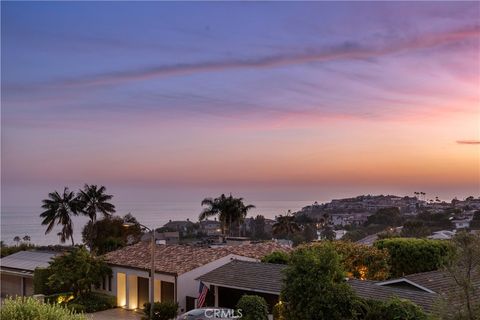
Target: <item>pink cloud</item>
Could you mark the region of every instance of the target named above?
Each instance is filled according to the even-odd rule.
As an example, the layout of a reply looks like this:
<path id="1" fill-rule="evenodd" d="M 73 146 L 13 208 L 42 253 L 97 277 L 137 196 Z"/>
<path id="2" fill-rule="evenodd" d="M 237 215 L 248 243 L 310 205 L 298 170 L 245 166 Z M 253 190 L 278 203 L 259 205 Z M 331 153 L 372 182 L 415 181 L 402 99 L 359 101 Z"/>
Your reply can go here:
<path id="1" fill-rule="evenodd" d="M 480 145 L 480 140 L 457 140 L 456 142 L 457 144 L 468 145 Z"/>
<path id="2" fill-rule="evenodd" d="M 370 48 L 352 43 L 344 43 L 338 46 L 320 50 L 316 50 L 306 53 L 293 54 L 289 55 L 284 54 L 248 59 L 237 59 L 197 63 L 156 66 L 139 70 L 131 70 L 100 74 L 64 81 L 61 84 L 68 86 L 83 86 L 119 83 L 124 82 L 146 80 L 152 78 L 174 76 L 233 69 L 248 68 L 268 68 L 314 62 L 357 59 L 365 59 L 377 57 L 399 52 L 429 48 L 470 38 L 477 37 L 480 35 L 480 26 L 475 26 L 467 28 L 434 34 L 425 35 L 394 44 L 388 44 L 380 48 Z"/>

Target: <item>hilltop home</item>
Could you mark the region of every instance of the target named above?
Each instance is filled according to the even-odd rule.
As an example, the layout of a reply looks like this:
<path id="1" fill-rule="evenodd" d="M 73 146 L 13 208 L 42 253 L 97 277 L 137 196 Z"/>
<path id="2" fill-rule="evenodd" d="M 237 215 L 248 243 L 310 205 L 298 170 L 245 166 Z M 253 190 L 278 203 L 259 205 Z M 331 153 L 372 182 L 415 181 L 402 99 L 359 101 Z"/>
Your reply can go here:
<path id="1" fill-rule="evenodd" d="M 258 261 L 264 256 L 274 251 L 287 251 L 291 249 L 272 241 L 270 242 L 246 244 L 213 248 L 183 245 L 157 245 L 155 251 L 155 277 L 154 293 L 155 301 L 175 301 L 179 303 L 179 307 L 181 312 L 195 308 L 195 300 L 198 295 L 198 284 L 195 279 L 233 260 Z M 144 303 L 148 302 L 151 288 L 149 280 L 150 260 L 150 243 L 142 242 L 108 253 L 104 256 L 113 272 L 113 278 L 99 290 L 117 297 L 117 306 L 132 309 L 142 308 Z"/>

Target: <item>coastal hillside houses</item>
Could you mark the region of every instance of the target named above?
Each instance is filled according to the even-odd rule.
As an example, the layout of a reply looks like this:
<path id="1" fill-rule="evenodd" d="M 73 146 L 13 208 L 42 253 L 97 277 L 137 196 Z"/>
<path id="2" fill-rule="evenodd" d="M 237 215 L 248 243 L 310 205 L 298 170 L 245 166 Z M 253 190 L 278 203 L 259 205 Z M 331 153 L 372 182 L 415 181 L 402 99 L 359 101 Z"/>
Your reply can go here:
<path id="1" fill-rule="evenodd" d="M 155 301 L 177 301 L 181 312 L 195 308 L 195 300 L 198 295 L 198 284 L 195 279 L 233 260 L 258 261 L 264 256 L 274 251 L 290 251 L 290 248 L 273 241 L 268 242 L 245 244 L 233 246 L 224 246 L 213 248 L 183 245 L 157 245 L 155 253 L 155 287 L 151 289 L 149 283 L 150 257 L 150 244 L 142 242 L 108 253 L 104 256 L 113 272 L 113 276 L 103 292 L 117 297 L 117 306 L 129 309 L 142 308 L 143 304 L 148 301 L 150 290 L 154 290 Z"/>
<path id="2" fill-rule="evenodd" d="M 334 219 L 331 223 L 335 225 L 345 225 L 355 223 L 361 224 L 367 217 L 381 209 L 394 207 L 399 209 L 402 214 L 407 215 L 415 215 L 420 208 L 424 206 L 426 202 L 415 197 L 400 197 L 392 195 L 381 195 L 377 196 L 365 195 L 352 198 L 336 199 L 324 204 L 319 204 L 316 202 L 312 205 L 303 208 L 295 214 L 305 214 L 315 219 L 319 219 L 328 216 Z M 353 222 L 347 220 L 356 220 Z"/>
<path id="3" fill-rule="evenodd" d="M 283 284 L 283 276 L 282 271 L 287 266 L 283 265 L 237 260 L 232 261 L 198 277 L 196 281 L 201 281 L 210 287 L 210 291 L 214 293 L 214 297 L 210 301 L 210 306 L 229 308 L 234 308 L 239 298 L 245 294 L 253 294 L 263 296 L 269 305 L 270 312 L 279 299 L 280 292 Z M 450 292 L 455 292 L 457 287 L 455 281 L 448 273 L 441 271 L 432 271 L 430 272 L 420 273 L 386 281 L 375 281 L 351 279 L 346 280 L 358 295 L 363 298 L 384 301 L 394 297 L 411 300 L 427 312 L 432 312 L 441 296 Z M 473 286 L 478 289 L 475 294 L 480 298 L 480 274 L 474 274 Z"/>

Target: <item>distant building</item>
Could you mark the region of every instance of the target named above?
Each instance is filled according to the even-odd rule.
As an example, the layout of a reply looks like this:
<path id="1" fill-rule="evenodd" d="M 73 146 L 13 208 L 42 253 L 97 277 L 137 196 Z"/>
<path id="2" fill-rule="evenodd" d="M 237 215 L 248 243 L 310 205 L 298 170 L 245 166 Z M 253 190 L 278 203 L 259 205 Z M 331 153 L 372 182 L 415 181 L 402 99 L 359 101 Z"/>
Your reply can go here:
<path id="1" fill-rule="evenodd" d="M 157 243 L 162 244 L 179 244 L 180 234 L 178 231 L 170 232 L 160 232 L 156 231 L 155 238 Z M 150 232 L 148 233 L 143 235 L 141 239 L 143 241 L 151 241 L 151 234 Z"/>
<path id="2" fill-rule="evenodd" d="M 427 238 L 430 238 L 428 239 L 444 240 L 448 240 L 452 238 L 455 234 L 455 231 L 443 230 L 439 231 L 433 232 L 433 234 Z"/>
<path id="3" fill-rule="evenodd" d="M 175 221 L 169 220 L 169 222 L 162 227 L 177 231 L 181 233 L 185 233 L 194 228 L 194 223 L 188 219 L 185 221 Z"/>
<path id="4" fill-rule="evenodd" d="M 462 219 L 460 220 L 452 220 L 452 222 L 455 226 L 456 229 L 465 229 L 470 227 L 470 225 L 471 219 Z"/>
<path id="5" fill-rule="evenodd" d="M 204 220 L 199 222 L 199 229 L 202 233 L 207 235 L 208 236 L 215 236 L 220 235 L 222 234 L 221 230 L 221 226 L 220 222 L 215 219 L 216 220 Z"/>

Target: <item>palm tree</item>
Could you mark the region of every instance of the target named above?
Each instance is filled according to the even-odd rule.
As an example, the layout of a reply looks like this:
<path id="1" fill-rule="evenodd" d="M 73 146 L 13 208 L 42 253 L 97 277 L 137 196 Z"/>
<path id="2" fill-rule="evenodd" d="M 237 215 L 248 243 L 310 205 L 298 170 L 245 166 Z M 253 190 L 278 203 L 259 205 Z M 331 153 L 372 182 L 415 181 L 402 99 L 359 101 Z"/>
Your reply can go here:
<path id="1" fill-rule="evenodd" d="M 114 196 L 106 194 L 106 189 L 103 185 L 99 188 L 95 185 L 91 185 L 85 184 L 84 189 L 79 191 L 78 200 L 80 201 L 81 209 L 82 213 L 89 217 L 92 222 L 95 222 L 97 217 L 97 213 L 102 213 L 104 217 L 108 217 L 115 212 L 115 206 L 108 202 Z"/>
<path id="2" fill-rule="evenodd" d="M 231 194 L 227 198 L 223 193 L 220 197 L 216 198 L 206 198 L 202 200 L 201 205 L 204 206 L 208 206 L 201 213 L 199 216 L 199 220 L 204 220 L 212 216 L 218 216 L 218 220 L 220 221 L 221 225 L 222 234 L 225 234 L 225 228 L 227 227 L 230 236 L 232 232 L 232 225 L 236 223 L 239 225 L 245 218 L 248 211 L 255 207 L 252 205 L 245 205 L 243 202 L 243 198 L 234 198 Z"/>
<path id="3" fill-rule="evenodd" d="M 15 242 L 16 242 L 17 247 L 18 245 L 21 240 L 19 236 L 15 236 L 13 240 Z"/>
<path id="4" fill-rule="evenodd" d="M 272 230 L 273 234 L 276 235 L 280 235 L 285 234 L 287 235 L 287 239 L 290 239 L 290 235 L 295 233 L 296 232 L 300 231 L 300 227 L 299 226 L 295 220 L 295 216 L 291 215 L 289 210 L 286 215 L 281 215 L 276 218 L 277 222 L 273 225 Z"/>
<path id="5" fill-rule="evenodd" d="M 256 207 L 253 205 L 245 205 L 243 202 L 243 198 L 234 198 L 232 199 L 234 210 L 232 210 L 233 220 L 237 222 L 238 234 L 240 237 L 241 233 L 241 224 L 244 222 L 249 210 L 250 210 Z"/>
<path id="6" fill-rule="evenodd" d="M 63 229 L 57 234 L 60 238 L 61 243 L 65 243 L 70 238 L 74 246 L 72 216 L 79 214 L 81 207 L 76 195 L 65 186 L 62 196 L 56 191 L 48 194 L 48 199 L 44 199 L 42 207 L 45 211 L 39 215 L 43 218 L 42 225 L 48 225 L 45 234 L 50 233 L 54 226 L 61 224 Z"/>
<path id="7" fill-rule="evenodd" d="M 30 242 L 31 241 L 31 237 L 29 235 L 25 235 L 23 238 L 24 241 L 26 242 Z"/>

